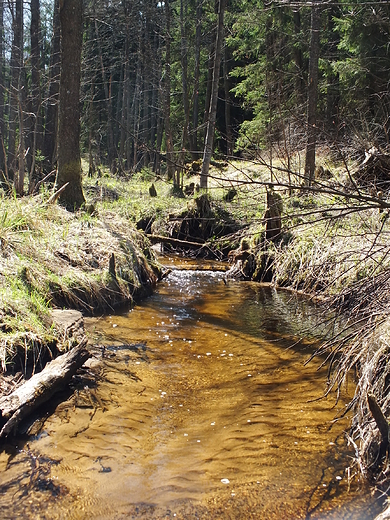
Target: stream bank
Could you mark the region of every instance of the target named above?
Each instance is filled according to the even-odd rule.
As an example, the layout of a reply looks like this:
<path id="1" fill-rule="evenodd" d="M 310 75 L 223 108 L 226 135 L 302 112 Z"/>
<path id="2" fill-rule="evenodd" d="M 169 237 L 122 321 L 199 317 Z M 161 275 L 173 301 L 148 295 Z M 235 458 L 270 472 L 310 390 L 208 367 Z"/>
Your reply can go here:
<path id="1" fill-rule="evenodd" d="M 72 512 L 72 518 L 190 519 L 194 518 L 267 519 L 286 518 L 339 519 L 340 515 L 354 520 L 374 518 L 381 508 L 363 483 L 345 471 L 345 460 L 350 454 L 343 433 L 349 418 L 330 426 L 335 414 L 334 398 L 317 400 L 323 393 L 326 368 L 303 364 L 317 346 L 315 339 L 301 339 L 315 325 L 315 309 L 308 301 L 255 283 L 229 281 L 226 286 L 215 264 L 210 271 L 196 270 L 190 260 L 184 258 L 178 271 L 176 262 L 167 264 L 171 271 L 154 293 L 134 308 L 100 318 L 85 318 L 86 326 L 96 345 L 94 364 L 79 375 L 74 392 L 49 406 L 46 421 L 28 440 L 18 439 L 16 448 L 10 444 L 0 458 L 2 473 L 2 510 L 7 518 L 8 511 L 59 519 L 65 510 Z M 349 397 L 344 391 L 337 406 L 342 410 Z"/>
<path id="2" fill-rule="evenodd" d="M 101 205 L 95 213 L 82 212 L 76 215 L 65 213 L 61 208 L 46 206 L 41 196 L 32 201 L 24 200 L 8 200 L 3 214 L 1 234 L 2 274 L 0 278 L 2 303 L 1 320 L 1 360 L 3 365 L 12 368 L 10 361 L 19 356 L 24 360 L 24 353 L 32 352 L 32 359 L 48 345 L 61 345 L 61 334 L 53 328 L 50 316 L 50 306 L 57 301 L 59 305 L 80 308 L 87 314 L 107 305 L 114 307 L 124 301 L 131 301 L 138 287 L 149 292 L 162 274 L 150 253 L 148 242 L 129 225 L 129 205 L 135 205 L 134 199 L 124 207 L 110 210 Z M 287 234 L 285 242 L 270 241 L 267 250 L 272 260 L 272 283 L 324 297 L 340 294 L 349 322 L 356 322 L 357 318 L 353 313 L 348 314 L 347 301 L 352 309 L 361 309 L 357 303 L 361 294 L 370 292 L 370 287 L 363 284 L 370 267 L 364 259 L 369 246 L 363 241 L 358 244 L 357 253 L 349 250 L 344 236 L 312 227 L 306 233 L 304 229 L 292 236 Z M 347 362 L 343 370 L 336 372 L 337 384 L 353 366 L 353 361 L 361 348 L 361 358 L 376 360 L 377 366 L 367 365 L 365 374 L 376 373 L 380 376 L 374 381 L 379 402 L 387 415 L 386 395 L 380 382 L 386 379 L 386 327 L 377 328 L 378 321 L 366 328 L 363 345 L 358 336 L 347 353 Z M 262 239 L 264 209 L 260 208 L 260 217 L 250 226 L 233 218 L 239 228 L 234 234 L 212 238 L 211 243 L 219 258 L 227 255 L 231 249 L 244 256 L 258 246 Z M 372 389 L 373 381 L 368 379 L 358 387 L 359 395 L 352 401 L 365 413 L 353 422 L 357 436 L 353 438 L 370 452 L 368 460 L 359 452 L 363 467 L 375 459 L 378 432 L 366 404 L 367 389 Z M 291 207 L 311 210 L 315 204 L 312 199 L 303 197 L 291 199 Z M 385 298 L 370 299 L 372 305 L 380 301 L 380 309 L 385 309 Z M 374 247 L 379 251 L 384 247 L 382 237 L 378 236 Z M 372 212 L 366 221 L 377 225 L 378 215 Z M 220 208 L 233 209 L 236 199 Z M 292 225 L 299 224 L 299 218 L 290 216 Z M 378 281 L 371 279 L 375 287 L 382 287 Z M 132 268 L 135 259 L 137 265 L 135 276 Z M 377 331 L 374 342 L 372 332 L 375 327 Z M 140 192 L 137 186 L 136 197 L 140 199 Z M 151 270 L 142 268 L 150 263 Z M 263 194 L 255 200 L 257 205 Z M 373 252 L 372 263 L 376 262 Z M 384 297 L 389 291 L 382 291 Z M 354 280 L 362 281 L 354 285 Z"/>

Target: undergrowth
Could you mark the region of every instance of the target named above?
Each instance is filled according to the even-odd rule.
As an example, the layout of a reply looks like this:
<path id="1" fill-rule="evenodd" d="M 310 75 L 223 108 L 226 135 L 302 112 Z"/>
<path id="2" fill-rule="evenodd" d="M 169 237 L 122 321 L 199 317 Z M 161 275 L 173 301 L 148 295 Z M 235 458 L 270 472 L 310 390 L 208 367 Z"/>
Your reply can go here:
<path id="1" fill-rule="evenodd" d="M 92 216 L 83 211 L 73 214 L 56 205 L 47 204 L 43 195 L 30 198 L 2 198 L 0 213 L 0 361 L 3 370 L 12 367 L 13 361 L 23 351 L 27 357 L 38 348 L 58 343 L 59 336 L 53 325 L 50 313 L 51 308 L 68 308 L 79 309 L 86 313 L 105 312 L 123 304 L 130 304 L 137 295 L 151 290 L 159 275 L 159 268 L 144 239 L 129 222 L 107 209 L 99 208 L 99 214 Z M 110 259 L 113 254 L 115 261 L 115 273 L 109 272 Z"/>

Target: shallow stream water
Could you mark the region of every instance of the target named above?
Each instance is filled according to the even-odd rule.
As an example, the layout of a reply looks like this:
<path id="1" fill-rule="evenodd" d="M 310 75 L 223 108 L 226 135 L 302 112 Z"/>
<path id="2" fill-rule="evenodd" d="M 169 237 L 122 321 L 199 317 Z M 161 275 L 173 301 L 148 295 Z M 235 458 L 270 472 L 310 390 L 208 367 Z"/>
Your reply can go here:
<path id="1" fill-rule="evenodd" d="M 351 465 L 353 453 L 346 445 L 344 431 L 350 425 L 348 417 L 334 424 L 332 419 L 342 410 L 347 398 L 335 407 L 335 397 L 320 399 L 325 389 L 326 369 L 318 370 L 320 359 L 304 365 L 316 345 L 307 332 L 316 328 L 313 306 L 303 300 L 258 284 L 229 282 L 224 284 L 222 273 L 183 263 L 172 263 L 172 272 L 153 295 L 130 311 L 97 319 L 86 319 L 88 332 L 100 344 L 91 368 L 98 377 L 97 386 L 81 381 L 74 395 L 51 410 L 39 434 L 8 445 L 0 455 L 0 496 L 1 518 L 25 518 L 114 519 L 118 518 L 239 519 L 372 519 L 380 510 L 379 502 L 347 467 Z"/>

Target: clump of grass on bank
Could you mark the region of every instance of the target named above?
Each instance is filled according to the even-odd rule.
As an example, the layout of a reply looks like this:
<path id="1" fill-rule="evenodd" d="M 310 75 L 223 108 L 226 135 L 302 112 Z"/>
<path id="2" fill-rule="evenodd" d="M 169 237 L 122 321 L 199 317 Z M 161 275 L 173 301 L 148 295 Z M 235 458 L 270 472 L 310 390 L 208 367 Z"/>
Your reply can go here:
<path id="1" fill-rule="evenodd" d="M 151 290 L 159 275 L 159 269 L 143 236 L 138 233 L 131 224 L 111 211 L 102 209 L 94 216 L 82 211 L 73 214 L 58 206 L 45 203 L 45 197 L 38 196 L 19 199 L 3 197 L 1 201 L 0 218 L 0 360 L 3 370 L 21 353 L 36 352 L 59 341 L 59 337 L 52 325 L 50 309 L 54 307 L 79 309 L 87 313 L 110 311 L 118 305 L 131 303 L 135 297 Z"/>

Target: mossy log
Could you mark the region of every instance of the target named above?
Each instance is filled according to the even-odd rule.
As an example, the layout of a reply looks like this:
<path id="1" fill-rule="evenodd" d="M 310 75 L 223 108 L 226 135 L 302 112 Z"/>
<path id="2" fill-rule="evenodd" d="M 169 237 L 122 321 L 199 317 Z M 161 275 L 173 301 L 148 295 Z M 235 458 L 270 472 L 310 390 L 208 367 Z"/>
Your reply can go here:
<path id="1" fill-rule="evenodd" d="M 46 402 L 58 391 L 68 384 L 70 380 L 75 373 L 85 362 L 91 356 L 86 347 L 87 340 L 84 336 L 84 340 L 71 350 L 53 360 L 47 364 L 43 370 L 33 376 L 9 395 L 0 398 L 0 439 L 6 437 L 10 434 L 14 433 L 20 421 L 30 414 L 41 405 Z"/>

